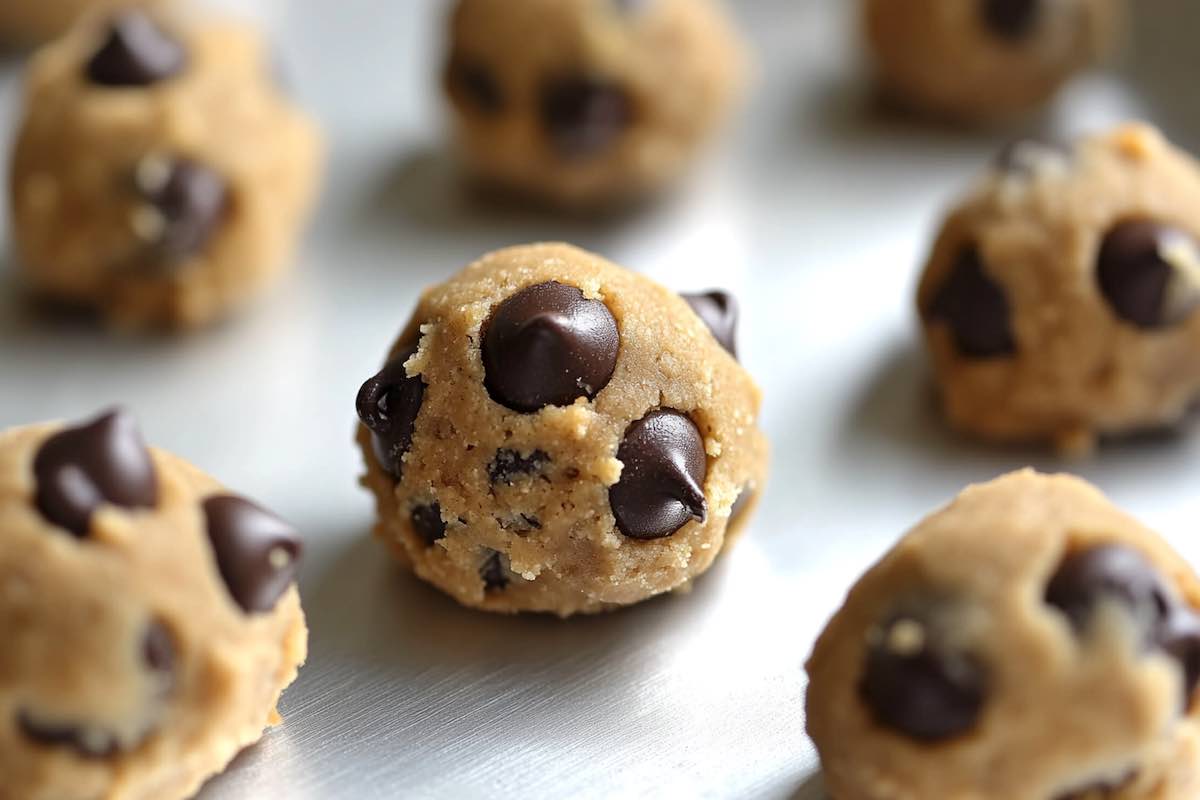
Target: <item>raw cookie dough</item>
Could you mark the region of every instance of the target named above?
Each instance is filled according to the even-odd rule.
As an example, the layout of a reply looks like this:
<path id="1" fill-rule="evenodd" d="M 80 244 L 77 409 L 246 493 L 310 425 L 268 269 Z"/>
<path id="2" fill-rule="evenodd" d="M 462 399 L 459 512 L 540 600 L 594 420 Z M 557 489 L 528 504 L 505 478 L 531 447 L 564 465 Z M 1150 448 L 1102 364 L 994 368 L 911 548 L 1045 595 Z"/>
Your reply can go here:
<path id="1" fill-rule="evenodd" d="M 808 664 L 807 727 L 821 757 L 826 788 L 836 800 L 1189 800 L 1200 795 L 1200 715 L 1193 695 L 1200 672 L 1200 584 L 1191 569 L 1158 536 L 1115 508 L 1095 489 L 1079 479 L 1024 471 L 964 491 L 957 499 L 919 524 L 859 580 L 818 640 Z"/>
<path id="2" fill-rule="evenodd" d="M 744 79 L 744 54 L 734 27 L 714 0 L 460 0 L 453 13 L 444 83 L 454 114 L 458 137 L 467 162 L 483 179 L 566 205 L 600 205 L 653 191 L 681 173 L 699 148 L 727 116 Z"/>
<path id="3" fill-rule="evenodd" d="M 1 0 L 0 5 L 0 42 L 30 43 L 43 41 L 62 34 L 77 20 L 87 14 L 95 14 L 131 6 L 166 5 L 169 0 Z"/>
<path id="4" fill-rule="evenodd" d="M 1048 100 L 1068 79 L 1097 60 L 1111 45 L 1120 24 L 1124 0 L 865 0 L 864 27 L 879 83 L 896 101 L 925 111 L 961 121 L 994 121 L 1034 110 Z"/>
<path id="5" fill-rule="evenodd" d="M 271 514 L 228 492 L 194 467 L 165 452 L 146 448 L 131 417 L 114 411 L 76 428 L 44 423 L 0 432 L 0 769 L 0 800 L 175 800 L 186 797 L 279 719 L 274 706 L 306 656 L 307 633 L 294 578 L 301 545 L 294 531 Z"/>
<path id="6" fill-rule="evenodd" d="M 311 204 L 320 163 L 320 139 L 312 123 L 283 96 L 270 75 L 269 56 L 256 33 L 240 26 L 204 24 L 128 11 L 98 24 L 86 24 L 35 55 L 27 80 L 25 116 L 13 156 L 11 182 L 14 239 L 27 283 L 40 293 L 103 311 L 117 326 L 190 326 L 205 323 L 243 302 L 276 277 L 288 259 Z"/>
<path id="7" fill-rule="evenodd" d="M 376 532 L 417 575 L 469 606 L 500 612 L 543 611 L 565 616 L 627 605 L 690 584 L 740 532 L 765 478 L 767 442 L 756 424 L 761 395 L 756 385 L 683 298 L 638 275 L 566 244 L 541 244 L 502 250 L 483 257 L 448 282 L 427 290 L 380 373 L 366 382 L 358 396 L 359 438 L 366 464 L 364 483 L 376 497 L 379 516 Z M 722 332 L 732 332 L 734 307 L 727 297 L 714 303 L 700 297 Z"/>
<path id="8" fill-rule="evenodd" d="M 993 440 L 1051 439 L 1066 450 L 1087 451 L 1096 435 L 1169 425 L 1178 420 L 1200 393 L 1200 255 L 1200 170 L 1190 157 L 1169 145 L 1156 130 L 1135 123 L 1068 147 L 1025 141 L 1010 147 L 966 199 L 951 212 L 938 237 L 919 287 L 918 303 L 947 415 L 956 428 Z"/>

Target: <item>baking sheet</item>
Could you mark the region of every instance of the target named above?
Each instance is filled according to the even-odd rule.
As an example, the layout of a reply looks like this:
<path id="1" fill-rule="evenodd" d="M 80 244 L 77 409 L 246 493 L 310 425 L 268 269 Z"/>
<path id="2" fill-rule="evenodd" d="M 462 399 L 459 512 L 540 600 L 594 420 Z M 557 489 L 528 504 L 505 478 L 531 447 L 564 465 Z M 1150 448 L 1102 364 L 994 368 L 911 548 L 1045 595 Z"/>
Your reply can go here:
<path id="1" fill-rule="evenodd" d="M 633 216 L 594 223 L 478 204 L 462 193 L 446 151 L 434 78 L 445 6 L 433 0 L 305 0 L 227 3 L 274 31 L 296 93 L 326 123 L 332 165 L 322 205 L 294 275 L 249 316 L 187 339 L 99 335 L 87 324 L 40 317 L 21 302 L 7 269 L 0 276 L 0 426 L 86 415 L 111 402 L 135 409 L 150 440 L 183 456 L 303 527 L 309 543 L 301 588 L 312 631 L 311 659 L 281 705 L 287 721 L 204 789 L 202 799 L 273 798 L 715 797 L 821 799 L 813 748 L 804 735 L 802 665 L 815 636 L 856 576 L 917 519 L 970 482 L 1027 464 L 1078 471 L 1168 537 L 1186 554 L 1196 558 L 1194 475 L 1200 434 L 1108 445 L 1094 461 L 1064 464 L 1037 450 L 989 450 L 947 434 L 936 418 L 910 312 L 914 278 L 939 212 L 1011 131 L 984 135 L 940 130 L 882 113 L 872 105 L 853 44 L 849 0 L 736 0 L 734 10 L 759 51 L 758 87 L 724 147 L 678 194 Z M 402 573 L 369 538 L 372 502 L 356 485 L 353 397 L 405 320 L 419 291 L 494 246 L 561 238 L 595 250 L 680 289 L 729 286 L 743 302 L 742 359 L 766 389 L 763 422 L 775 449 L 770 485 L 748 537 L 687 595 L 665 597 L 619 613 L 582 619 L 502 618 L 465 610 Z M 1101 127 L 1131 115 L 1148 116 L 1182 144 L 1200 148 L 1200 106 L 1194 98 L 1200 6 L 1187 0 L 1139 0 L 1132 50 L 1115 68 L 1078 81 L 1033 129 L 1062 133 Z M 17 108 L 16 56 L 0 65 L 0 136 L 6 149 Z"/>

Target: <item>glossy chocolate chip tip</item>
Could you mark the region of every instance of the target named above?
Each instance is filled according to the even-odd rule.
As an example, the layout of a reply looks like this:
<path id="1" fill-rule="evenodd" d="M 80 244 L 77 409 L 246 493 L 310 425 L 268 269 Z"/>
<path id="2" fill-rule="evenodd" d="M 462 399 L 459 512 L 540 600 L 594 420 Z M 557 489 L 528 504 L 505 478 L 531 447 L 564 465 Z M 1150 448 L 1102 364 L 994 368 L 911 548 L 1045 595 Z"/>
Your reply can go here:
<path id="1" fill-rule="evenodd" d="M 623 467 L 619 481 L 609 489 L 610 503 L 618 529 L 629 538 L 645 540 L 664 538 L 673 534 L 691 520 L 703 522 L 707 515 L 707 503 L 703 489 L 707 471 L 707 459 L 703 439 L 697 427 L 688 416 L 672 409 L 660 409 L 649 413 L 628 427 L 616 455 Z"/>
<path id="2" fill-rule="evenodd" d="M 86 75 L 92 83 L 109 87 L 144 87 L 176 76 L 186 68 L 188 59 L 184 46 L 144 11 L 135 9 L 124 9 L 111 18 L 105 31 L 105 36 L 102 43 L 86 65 Z"/>
<path id="3" fill-rule="evenodd" d="M 220 574 L 234 601 L 247 613 L 261 613 L 271 611 L 288 588 L 295 582 L 302 552 L 302 544 L 296 530 L 270 512 L 243 498 L 232 495 L 215 495 L 205 500 L 203 505 L 206 527 Z"/>
<path id="4" fill-rule="evenodd" d="M 1146 219 L 1130 219 L 1115 224 L 1106 234 L 1101 244 L 1097 260 L 1096 277 L 1102 295 L 1118 318 L 1141 329 L 1154 330 L 1179 324 L 1190 318 L 1200 304 L 1200 246 L 1195 237 L 1180 228 Z"/>
<path id="5" fill-rule="evenodd" d="M 398 351 L 381 371 L 362 384 L 356 399 L 357 414 L 365 427 L 370 431 L 374 453 L 380 466 L 394 478 L 398 479 L 402 476 L 403 457 L 410 449 L 416 420 L 424 399 L 425 384 L 419 376 L 408 376 L 404 364 L 418 350 L 415 344 Z"/>
<path id="6" fill-rule="evenodd" d="M 224 221 L 229 204 L 229 191 L 224 177 L 208 165 L 187 158 L 154 154 L 141 159 L 134 175 L 137 190 L 143 202 L 132 212 L 131 223 L 135 234 L 162 259 L 168 263 L 178 262 L 203 252 L 213 239 Z"/>
<path id="7" fill-rule="evenodd" d="M 978 249 L 972 245 L 961 249 L 958 258 L 924 314 L 929 320 L 942 322 L 948 326 L 958 351 L 964 356 L 972 358 L 997 358 L 1013 355 L 1016 350 L 1010 319 L 1011 313 L 1008 300 L 1002 288 L 986 274 Z"/>
<path id="8" fill-rule="evenodd" d="M 546 406 L 566 406 L 581 397 L 592 399 L 607 385 L 615 369 L 620 345 L 619 331 L 613 315 L 601 300 L 586 298 L 578 288 L 551 281 L 525 287 L 499 304 L 482 328 L 482 352 L 486 389 L 496 402 L 521 413 L 533 413 Z"/>
<path id="9" fill-rule="evenodd" d="M 681 296 L 706 325 L 723 348 L 737 359 L 736 334 L 739 312 L 737 301 L 732 294 L 722 290 L 712 290 L 699 293 L 686 293 Z"/>
<path id="10" fill-rule="evenodd" d="M 36 506 L 47 520 L 79 537 L 85 537 L 88 533 L 93 512 L 102 505 L 108 504 L 126 508 L 151 508 L 157 505 L 158 493 L 157 479 L 152 459 L 132 416 L 123 410 L 115 408 L 80 426 L 67 428 L 49 437 L 34 456 L 33 470 L 36 481 Z"/>

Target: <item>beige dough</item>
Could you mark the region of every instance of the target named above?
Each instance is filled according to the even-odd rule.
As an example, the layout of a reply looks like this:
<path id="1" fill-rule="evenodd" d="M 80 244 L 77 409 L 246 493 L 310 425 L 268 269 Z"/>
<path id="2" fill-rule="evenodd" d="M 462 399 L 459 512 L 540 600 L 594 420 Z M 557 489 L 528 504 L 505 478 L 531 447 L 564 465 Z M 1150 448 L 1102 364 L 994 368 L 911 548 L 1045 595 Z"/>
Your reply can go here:
<path id="1" fill-rule="evenodd" d="M 1044 104 L 1068 79 L 1097 60 L 1110 47 L 1120 26 L 1124 0 L 868 0 L 864 0 L 865 34 L 879 84 L 899 102 L 939 116 L 966 122 L 991 122 L 1029 112 Z M 1029 8 L 1028 16 L 1022 15 L 1020 8 Z"/>
<path id="2" fill-rule="evenodd" d="M 821 755 L 825 784 L 833 800 L 1185 800 L 1200 796 L 1200 723 L 1195 699 L 1181 712 L 1182 670 L 1161 646 L 1139 643 L 1139 618 L 1114 594 L 1097 594 L 1082 629 L 1046 597 L 1066 558 L 1102 545 L 1124 545 L 1160 584 L 1159 596 L 1192 626 L 1192 648 L 1200 590 L 1195 574 L 1158 536 L 1115 508 L 1095 489 L 1079 479 L 1023 471 L 964 491 L 958 498 L 920 523 L 859 580 L 817 641 L 808 665 L 807 727 Z M 891 653 L 941 652 L 940 659 L 973 659 L 983 674 L 982 702 L 972 723 L 956 735 L 921 741 L 888 724 L 870 706 L 867 686 L 883 686 L 889 675 L 871 671 L 868 652 L 879 645 Z M 939 705 L 927 696 L 922 719 L 936 718 Z M 897 668 L 900 686 L 918 683 Z M 1151 618 L 1156 612 L 1152 603 L 1137 608 Z"/>
<path id="3" fill-rule="evenodd" d="M 542 244 L 501 250 L 484 257 L 450 280 L 428 290 L 390 354 L 420 342 L 404 366 L 409 376 L 418 376 L 426 385 L 399 482 L 381 467 L 365 425 L 358 430 L 366 465 L 364 483 L 376 497 L 379 517 L 376 533 L 417 575 L 469 606 L 500 612 L 539 611 L 565 615 L 615 608 L 689 585 L 740 532 L 765 479 L 767 444 L 757 425 L 760 395 L 753 381 L 677 294 L 596 256 L 563 244 Z M 586 298 L 602 301 L 616 321 L 620 346 L 612 378 L 593 398 L 521 414 L 492 399 L 486 386 L 480 334 L 497 306 L 521 289 L 550 281 L 578 288 Z M 623 474 L 617 451 L 630 424 L 657 409 L 673 409 L 688 416 L 702 435 L 700 457 L 708 472 L 701 485 L 708 512 L 703 522 L 692 520 L 663 538 L 640 540 L 624 535 L 616 526 L 608 492 Z M 431 543 L 414 528 L 414 514 L 425 514 L 437 502 L 445 535 Z M 493 480 L 490 474 L 506 456 L 528 464 L 505 479 Z M 731 521 L 734 503 L 747 499 Z"/>
<path id="4" fill-rule="evenodd" d="M 576 206 L 605 204 L 649 192 L 676 178 L 727 115 L 744 80 L 744 54 L 737 34 L 715 0 L 459 0 L 452 15 L 446 84 L 461 148 L 469 165 L 483 179 L 554 202 Z M 553 90 L 574 84 L 577 90 Z"/>
<path id="5" fill-rule="evenodd" d="M 97 308 L 117 327 L 201 325 L 227 313 L 276 279 L 288 260 L 312 201 L 318 177 L 321 147 L 315 126 L 282 95 L 270 74 L 269 54 L 257 33 L 244 27 L 166 17 L 161 25 L 184 46 L 188 65 L 179 75 L 145 86 L 102 86 L 90 81 L 84 70 L 105 37 L 104 24 L 86 24 L 38 53 L 29 68 L 23 120 L 11 164 L 13 237 L 26 281 L 35 291 L 70 303 Z M 183 158 L 218 175 L 227 193 L 218 224 L 201 246 L 169 258 L 160 253 L 164 216 L 147 201 L 146 188 L 162 180 L 163 166 Z"/>
<path id="6" fill-rule="evenodd" d="M 226 491 L 215 481 L 171 454 L 150 450 L 158 496 L 156 506 L 134 509 L 105 503 L 93 512 L 86 535 L 77 537 L 41 512 L 34 463 L 44 443 L 64 428 L 57 424 L 40 424 L 0 432 L 0 630 L 4 631 L 0 670 L 0 800 L 178 800 L 188 796 L 279 719 L 274 708 L 282 690 L 293 681 L 306 653 L 307 633 L 296 587 L 287 588 L 269 611 L 249 613 L 235 602 L 216 563 L 201 503 Z M 157 669 L 145 652 L 157 651 Z M 157 646 L 151 647 L 151 630 L 157 631 Z"/>

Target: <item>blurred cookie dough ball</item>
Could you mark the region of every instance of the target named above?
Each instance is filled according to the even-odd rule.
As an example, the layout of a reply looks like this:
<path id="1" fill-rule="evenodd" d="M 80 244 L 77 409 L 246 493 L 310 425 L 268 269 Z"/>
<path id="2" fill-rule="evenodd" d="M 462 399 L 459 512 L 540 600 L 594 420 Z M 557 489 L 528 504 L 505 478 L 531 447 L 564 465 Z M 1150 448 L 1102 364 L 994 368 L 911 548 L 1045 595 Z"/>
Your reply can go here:
<path id="1" fill-rule="evenodd" d="M 449 56 L 443 77 L 462 150 L 470 167 L 484 180 L 550 201 L 573 206 L 600 205 L 645 194 L 664 185 L 681 173 L 727 115 L 744 80 L 744 54 L 736 31 L 715 0 L 459 0 L 451 18 Z"/>
<path id="2" fill-rule="evenodd" d="M 990 122 L 1032 111 L 1045 103 L 1066 81 L 1101 57 L 1111 47 L 1120 26 L 1124 0 L 864 0 L 866 36 L 879 82 L 895 101 L 933 114 L 962 121 Z"/>
<path id="3" fill-rule="evenodd" d="M 195 326 L 223 315 L 275 279 L 289 259 L 314 197 L 321 160 L 320 137 L 314 125 L 281 91 L 272 77 L 269 54 L 258 33 L 245 27 L 128 10 L 81 26 L 35 55 L 27 77 L 24 115 L 10 165 L 13 237 L 24 276 L 34 291 L 79 305 L 97 308 L 118 326 Z"/>
<path id="4" fill-rule="evenodd" d="M 162 6 L 171 0 L 3 0 L 0 4 L 0 42 L 25 44 L 41 42 L 62 34 L 78 20 L 86 15 L 112 12 L 118 9 L 136 6 L 147 7 L 151 5 Z"/>
<path id="5" fill-rule="evenodd" d="M 1200 393 L 1200 166 L 1150 127 L 1133 124 L 1068 145 L 1023 141 L 1008 148 L 965 199 L 951 211 L 938 236 L 918 289 L 918 308 L 947 416 L 954 427 L 991 440 L 1051 440 L 1066 451 L 1088 451 L 1098 435 L 1125 433 L 1177 423 Z"/>

